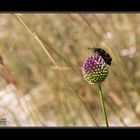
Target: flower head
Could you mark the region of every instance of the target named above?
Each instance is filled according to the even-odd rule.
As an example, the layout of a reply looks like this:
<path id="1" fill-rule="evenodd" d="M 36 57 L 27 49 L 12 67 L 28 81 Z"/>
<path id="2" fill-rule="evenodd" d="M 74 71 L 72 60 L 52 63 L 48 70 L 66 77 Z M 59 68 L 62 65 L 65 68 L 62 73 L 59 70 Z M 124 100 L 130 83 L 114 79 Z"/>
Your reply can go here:
<path id="1" fill-rule="evenodd" d="M 87 58 L 84 63 L 83 66 L 82 71 L 84 78 L 88 83 L 92 84 L 96 83 L 94 84 L 98 84 L 102 82 L 106 79 L 107 75 L 108 75 L 109 69 L 107 64 L 102 57 L 98 54 L 97 53 L 93 53 L 93 55 Z"/>

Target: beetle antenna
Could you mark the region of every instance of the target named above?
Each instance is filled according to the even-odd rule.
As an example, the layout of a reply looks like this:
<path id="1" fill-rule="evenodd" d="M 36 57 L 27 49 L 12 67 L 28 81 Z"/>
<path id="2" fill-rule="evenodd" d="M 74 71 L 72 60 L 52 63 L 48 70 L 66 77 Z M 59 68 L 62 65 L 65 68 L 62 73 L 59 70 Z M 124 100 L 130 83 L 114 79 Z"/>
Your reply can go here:
<path id="1" fill-rule="evenodd" d="M 91 47 L 87 48 L 90 50 L 94 50 L 95 49 Z"/>

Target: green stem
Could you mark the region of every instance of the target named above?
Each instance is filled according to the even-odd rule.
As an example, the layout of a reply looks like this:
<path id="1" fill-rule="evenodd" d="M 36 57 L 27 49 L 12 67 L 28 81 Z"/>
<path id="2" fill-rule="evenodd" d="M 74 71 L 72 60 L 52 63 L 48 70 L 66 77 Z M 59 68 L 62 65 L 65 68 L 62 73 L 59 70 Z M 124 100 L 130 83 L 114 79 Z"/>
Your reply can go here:
<path id="1" fill-rule="evenodd" d="M 109 127 L 107 115 L 105 106 L 103 94 L 101 86 L 101 84 L 98 85 L 99 89 L 100 99 L 101 106 L 103 113 L 106 123 L 106 126 Z"/>

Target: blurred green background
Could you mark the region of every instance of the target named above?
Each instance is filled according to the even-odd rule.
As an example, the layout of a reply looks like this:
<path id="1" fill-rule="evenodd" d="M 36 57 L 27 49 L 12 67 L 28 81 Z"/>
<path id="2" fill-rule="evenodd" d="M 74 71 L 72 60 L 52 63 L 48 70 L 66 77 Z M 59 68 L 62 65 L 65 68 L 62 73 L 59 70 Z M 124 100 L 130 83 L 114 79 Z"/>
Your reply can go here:
<path id="1" fill-rule="evenodd" d="M 99 47 L 104 49 L 111 55 L 113 60 L 110 68 L 108 77 L 102 85 L 105 97 L 105 102 L 110 126 L 140 126 L 140 60 L 140 14 L 122 14 L 84 13 L 75 14 L 69 13 L 45 13 L 43 14 L 31 13 L 29 14 L 20 14 L 18 15 L 22 21 L 22 24 L 15 14 L 0 14 L 0 55 L 2 56 L 4 63 L 8 68 L 10 72 L 17 81 L 18 86 L 15 86 L 7 84 L 2 76 L 0 78 L 0 115 L 4 115 L 7 121 L 7 125 L 25 126 L 101 126 L 105 125 L 104 119 L 102 114 L 99 100 L 98 87 L 95 85 L 89 85 L 83 78 L 81 70 L 84 60 L 93 53 L 86 48 L 91 47 Z M 59 69 L 54 65 L 39 43 L 29 31 L 36 33 L 41 42 L 53 59 Z"/>

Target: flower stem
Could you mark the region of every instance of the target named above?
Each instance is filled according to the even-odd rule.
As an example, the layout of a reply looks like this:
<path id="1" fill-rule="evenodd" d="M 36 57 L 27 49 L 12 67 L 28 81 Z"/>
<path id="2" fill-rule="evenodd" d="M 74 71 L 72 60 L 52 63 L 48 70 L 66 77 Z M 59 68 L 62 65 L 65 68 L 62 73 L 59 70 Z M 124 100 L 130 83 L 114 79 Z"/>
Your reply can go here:
<path id="1" fill-rule="evenodd" d="M 101 86 L 101 84 L 98 85 L 99 89 L 100 100 L 101 106 L 103 113 L 106 123 L 106 126 L 109 127 L 109 125 L 106 111 L 104 100 L 103 94 Z"/>

